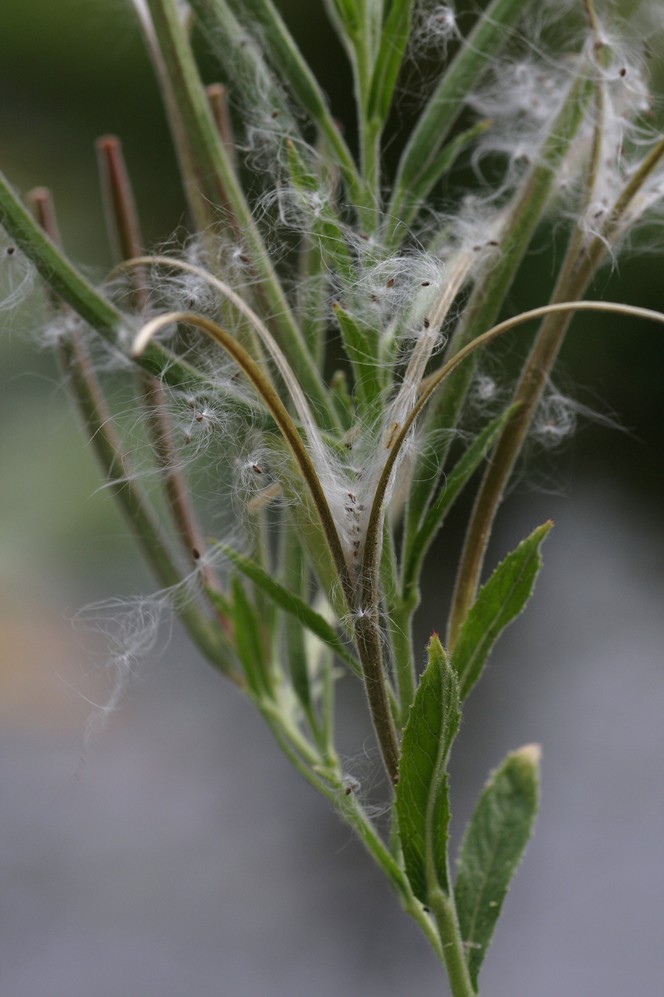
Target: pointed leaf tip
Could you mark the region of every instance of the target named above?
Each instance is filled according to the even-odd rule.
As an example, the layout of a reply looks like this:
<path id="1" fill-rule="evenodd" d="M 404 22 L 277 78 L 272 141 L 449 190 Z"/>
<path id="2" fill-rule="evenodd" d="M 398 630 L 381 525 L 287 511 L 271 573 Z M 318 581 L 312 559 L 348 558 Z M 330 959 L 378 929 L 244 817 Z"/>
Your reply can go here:
<path id="1" fill-rule="evenodd" d="M 514 758 L 528 764 L 534 768 L 539 768 L 542 753 L 541 746 L 535 742 L 531 744 L 525 745 L 513 753 Z"/>
<path id="2" fill-rule="evenodd" d="M 479 678 L 493 646 L 502 632 L 524 609 L 532 594 L 537 576 L 542 564 L 540 547 L 554 523 L 549 520 L 537 528 L 510 553 L 505 557 L 479 592 L 460 630 L 452 656 L 452 663 L 459 678 L 462 701 L 466 697 Z"/>

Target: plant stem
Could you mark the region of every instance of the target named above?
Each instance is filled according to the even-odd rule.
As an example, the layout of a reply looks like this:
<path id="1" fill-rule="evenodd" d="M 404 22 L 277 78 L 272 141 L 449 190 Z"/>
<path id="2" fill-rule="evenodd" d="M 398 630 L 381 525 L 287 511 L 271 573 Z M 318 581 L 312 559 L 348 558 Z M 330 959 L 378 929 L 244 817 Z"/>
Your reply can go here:
<path id="1" fill-rule="evenodd" d="M 452 997 L 475 997 L 476 992 L 472 985 L 466 960 L 457 917 L 453 900 L 439 889 L 431 892 L 429 898 L 430 906 L 436 922 L 441 940 L 444 961 L 447 971 Z"/>
<path id="2" fill-rule="evenodd" d="M 4 175 L 0 171 L 0 223 L 35 267 L 51 291 L 64 302 L 85 322 L 98 332 L 111 347 L 120 350 L 123 332 L 132 331 L 133 319 L 123 314 L 91 285 L 39 226 L 11 188 Z M 189 390 L 197 384 L 210 382 L 185 360 L 179 359 L 157 344 L 150 344 L 138 363 L 148 371 L 160 375 L 174 388 L 185 384 Z"/>
<path id="3" fill-rule="evenodd" d="M 108 341 L 115 343 L 118 335 L 127 325 L 127 319 L 117 308 L 99 294 L 72 264 L 38 225 L 13 191 L 5 177 L 0 172 L 0 223 L 30 260 L 50 288 L 54 292 L 68 304 L 87 322 L 100 332 Z"/>
<path id="4" fill-rule="evenodd" d="M 355 624 L 354 633 L 362 666 L 365 690 L 372 719 L 386 771 L 393 786 L 398 780 L 399 752 L 398 738 L 387 691 L 387 686 L 383 663 L 382 648 L 382 633 L 378 623 L 378 609 L 374 599 L 362 611 Z"/>

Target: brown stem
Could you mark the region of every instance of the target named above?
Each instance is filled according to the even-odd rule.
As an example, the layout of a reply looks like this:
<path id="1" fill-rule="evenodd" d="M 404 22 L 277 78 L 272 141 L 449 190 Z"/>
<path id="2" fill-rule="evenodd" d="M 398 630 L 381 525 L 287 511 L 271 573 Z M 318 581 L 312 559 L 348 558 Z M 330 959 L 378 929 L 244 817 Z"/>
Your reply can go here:
<path id="1" fill-rule="evenodd" d="M 141 370 L 139 380 L 148 419 L 148 426 L 155 455 L 164 476 L 164 488 L 173 519 L 177 527 L 184 550 L 191 565 L 198 567 L 205 545 L 184 478 L 178 469 L 177 455 L 163 387 L 158 378 Z M 96 144 L 102 192 L 106 211 L 107 229 L 121 259 L 127 260 L 139 257 L 142 251 L 142 241 L 139 221 L 130 180 L 119 139 L 111 134 L 98 139 Z M 130 270 L 133 304 L 140 312 L 147 308 L 147 292 L 145 286 L 145 267 Z M 210 566 L 203 562 L 200 572 L 204 587 L 217 592 L 221 591 L 218 579 Z M 216 615 L 225 632 L 230 633 L 229 621 L 219 612 L 217 605 L 212 605 Z"/>
<path id="2" fill-rule="evenodd" d="M 386 770 L 392 784 L 397 785 L 400 753 L 398 738 L 387 693 L 387 686 L 383 668 L 381 634 L 377 619 L 378 611 L 375 605 L 363 611 L 357 617 L 354 632 L 363 673 L 364 684 L 372 720 Z"/>
<path id="3" fill-rule="evenodd" d="M 235 152 L 235 144 L 228 104 L 226 87 L 220 83 L 209 84 L 205 89 L 211 111 L 220 137 L 234 166 Z"/>

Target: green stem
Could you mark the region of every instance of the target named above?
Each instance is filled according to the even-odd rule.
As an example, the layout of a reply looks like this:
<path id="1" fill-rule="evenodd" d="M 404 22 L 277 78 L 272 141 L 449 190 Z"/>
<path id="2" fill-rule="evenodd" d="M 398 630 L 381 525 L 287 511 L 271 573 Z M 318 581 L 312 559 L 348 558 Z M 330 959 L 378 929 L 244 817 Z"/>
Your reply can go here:
<path id="1" fill-rule="evenodd" d="M 14 193 L 4 175 L 0 172 L 0 222 L 18 246 L 32 262 L 48 286 L 79 315 L 110 342 L 115 344 L 121 331 L 127 328 L 128 320 L 118 309 L 98 293 L 55 245 L 35 221 L 31 214 Z"/>
<path id="2" fill-rule="evenodd" d="M 119 349 L 123 334 L 133 328 L 133 320 L 121 312 L 88 282 L 37 224 L 31 214 L 14 193 L 4 175 L 0 172 L 0 223 L 32 263 L 52 292 L 69 306 L 85 322 L 93 328 L 113 347 Z M 203 376 L 185 361 L 180 360 L 157 344 L 150 344 L 138 363 L 148 371 L 161 376 L 173 387 L 186 386 L 188 390 L 200 383 L 210 384 Z"/>
<path id="3" fill-rule="evenodd" d="M 472 985 L 470 977 L 453 900 L 441 890 L 437 889 L 431 892 L 429 898 L 430 906 L 436 922 L 441 940 L 443 956 L 448 975 L 452 997 L 475 997 L 476 992 Z"/>
<path id="4" fill-rule="evenodd" d="M 321 682 L 322 686 L 321 699 L 321 729 L 323 740 L 323 751 L 327 765 L 338 767 L 338 759 L 335 744 L 335 731 L 334 727 L 335 715 L 335 690 L 336 678 L 334 666 L 334 658 L 328 648 L 322 648 L 319 653 L 323 656 L 321 667 Z"/>
<path id="5" fill-rule="evenodd" d="M 327 743 L 321 725 L 316 714 L 315 701 L 311 686 L 305 637 L 305 632 L 300 620 L 288 612 L 283 619 L 283 640 L 289 674 L 293 688 L 299 700 L 313 739 L 323 754 Z M 281 580 L 285 587 L 303 601 L 307 602 L 307 565 L 295 524 L 290 520 L 282 521 L 279 540 L 280 548 L 278 559 Z"/>

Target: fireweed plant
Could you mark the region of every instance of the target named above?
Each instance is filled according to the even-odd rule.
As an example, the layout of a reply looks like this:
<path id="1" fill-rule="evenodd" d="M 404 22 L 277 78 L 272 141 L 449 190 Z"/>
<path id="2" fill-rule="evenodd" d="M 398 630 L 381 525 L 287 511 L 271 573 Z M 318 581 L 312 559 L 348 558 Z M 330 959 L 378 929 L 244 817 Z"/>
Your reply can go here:
<path id="1" fill-rule="evenodd" d="M 111 136 L 98 141 L 101 185 L 117 267 L 96 287 L 63 254 L 48 190 L 32 190 L 25 206 L 3 178 L 0 187 L 5 305 L 11 308 L 38 274 L 46 288 L 47 330 L 108 483 L 157 577 L 161 591 L 126 608 L 111 633 L 110 661 L 117 678 L 106 712 L 114 708 L 139 658 L 153 648 L 160 619 L 175 611 L 199 652 L 259 710 L 285 755 L 358 836 L 444 964 L 454 997 L 477 994 L 479 972 L 513 874 L 531 832 L 537 806 L 539 748 L 530 744 L 508 755 L 484 787 L 454 861 L 448 854 L 448 761 L 464 705 L 500 632 L 522 611 L 533 589 L 550 523 L 542 524 L 481 581 L 491 527 L 525 440 L 533 433 L 555 441 L 572 429 L 573 410 L 552 386 L 552 369 L 575 312 L 586 310 L 664 321 L 664 315 L 633 307 L 581 299 L 601 266 L 611 266 L 636 229 L 656 220 L 664 192 L 664 141 L 658 132 L 644 41 L 664 26 L 660 7 L 652 2 L 625 12 L 590 0 L 494 0 L 459 20 L 452 5 L 419 0 L 321 0 L 352 69 L 357 128 L 342 128 L 273 0 L 133 0 L 162 93 L 186 195 L 192 234 L 152 256 L 146 252 L 119 141 Z M 437 619 L 425 653 L 412 642 L 423 563 L 458 495 L 471 484 L 477 489 L 461 552 L 447 620 Z M 341 678 L 362 683 L 386 779 L 382 814 L 364 798 L 356 779 L 340 762 L 334 693 Z M 512 316 L 506 303 L 529 249 L 554 220 L 563 246 L 548 299 L 532 311 Z M 511 390 L 491 379 L 497 362 L 489 344 L 502 336 L 526 356 Z M 216 58 L 222 83 L 204 86 L 194 57 L 203 45 Z"/>

